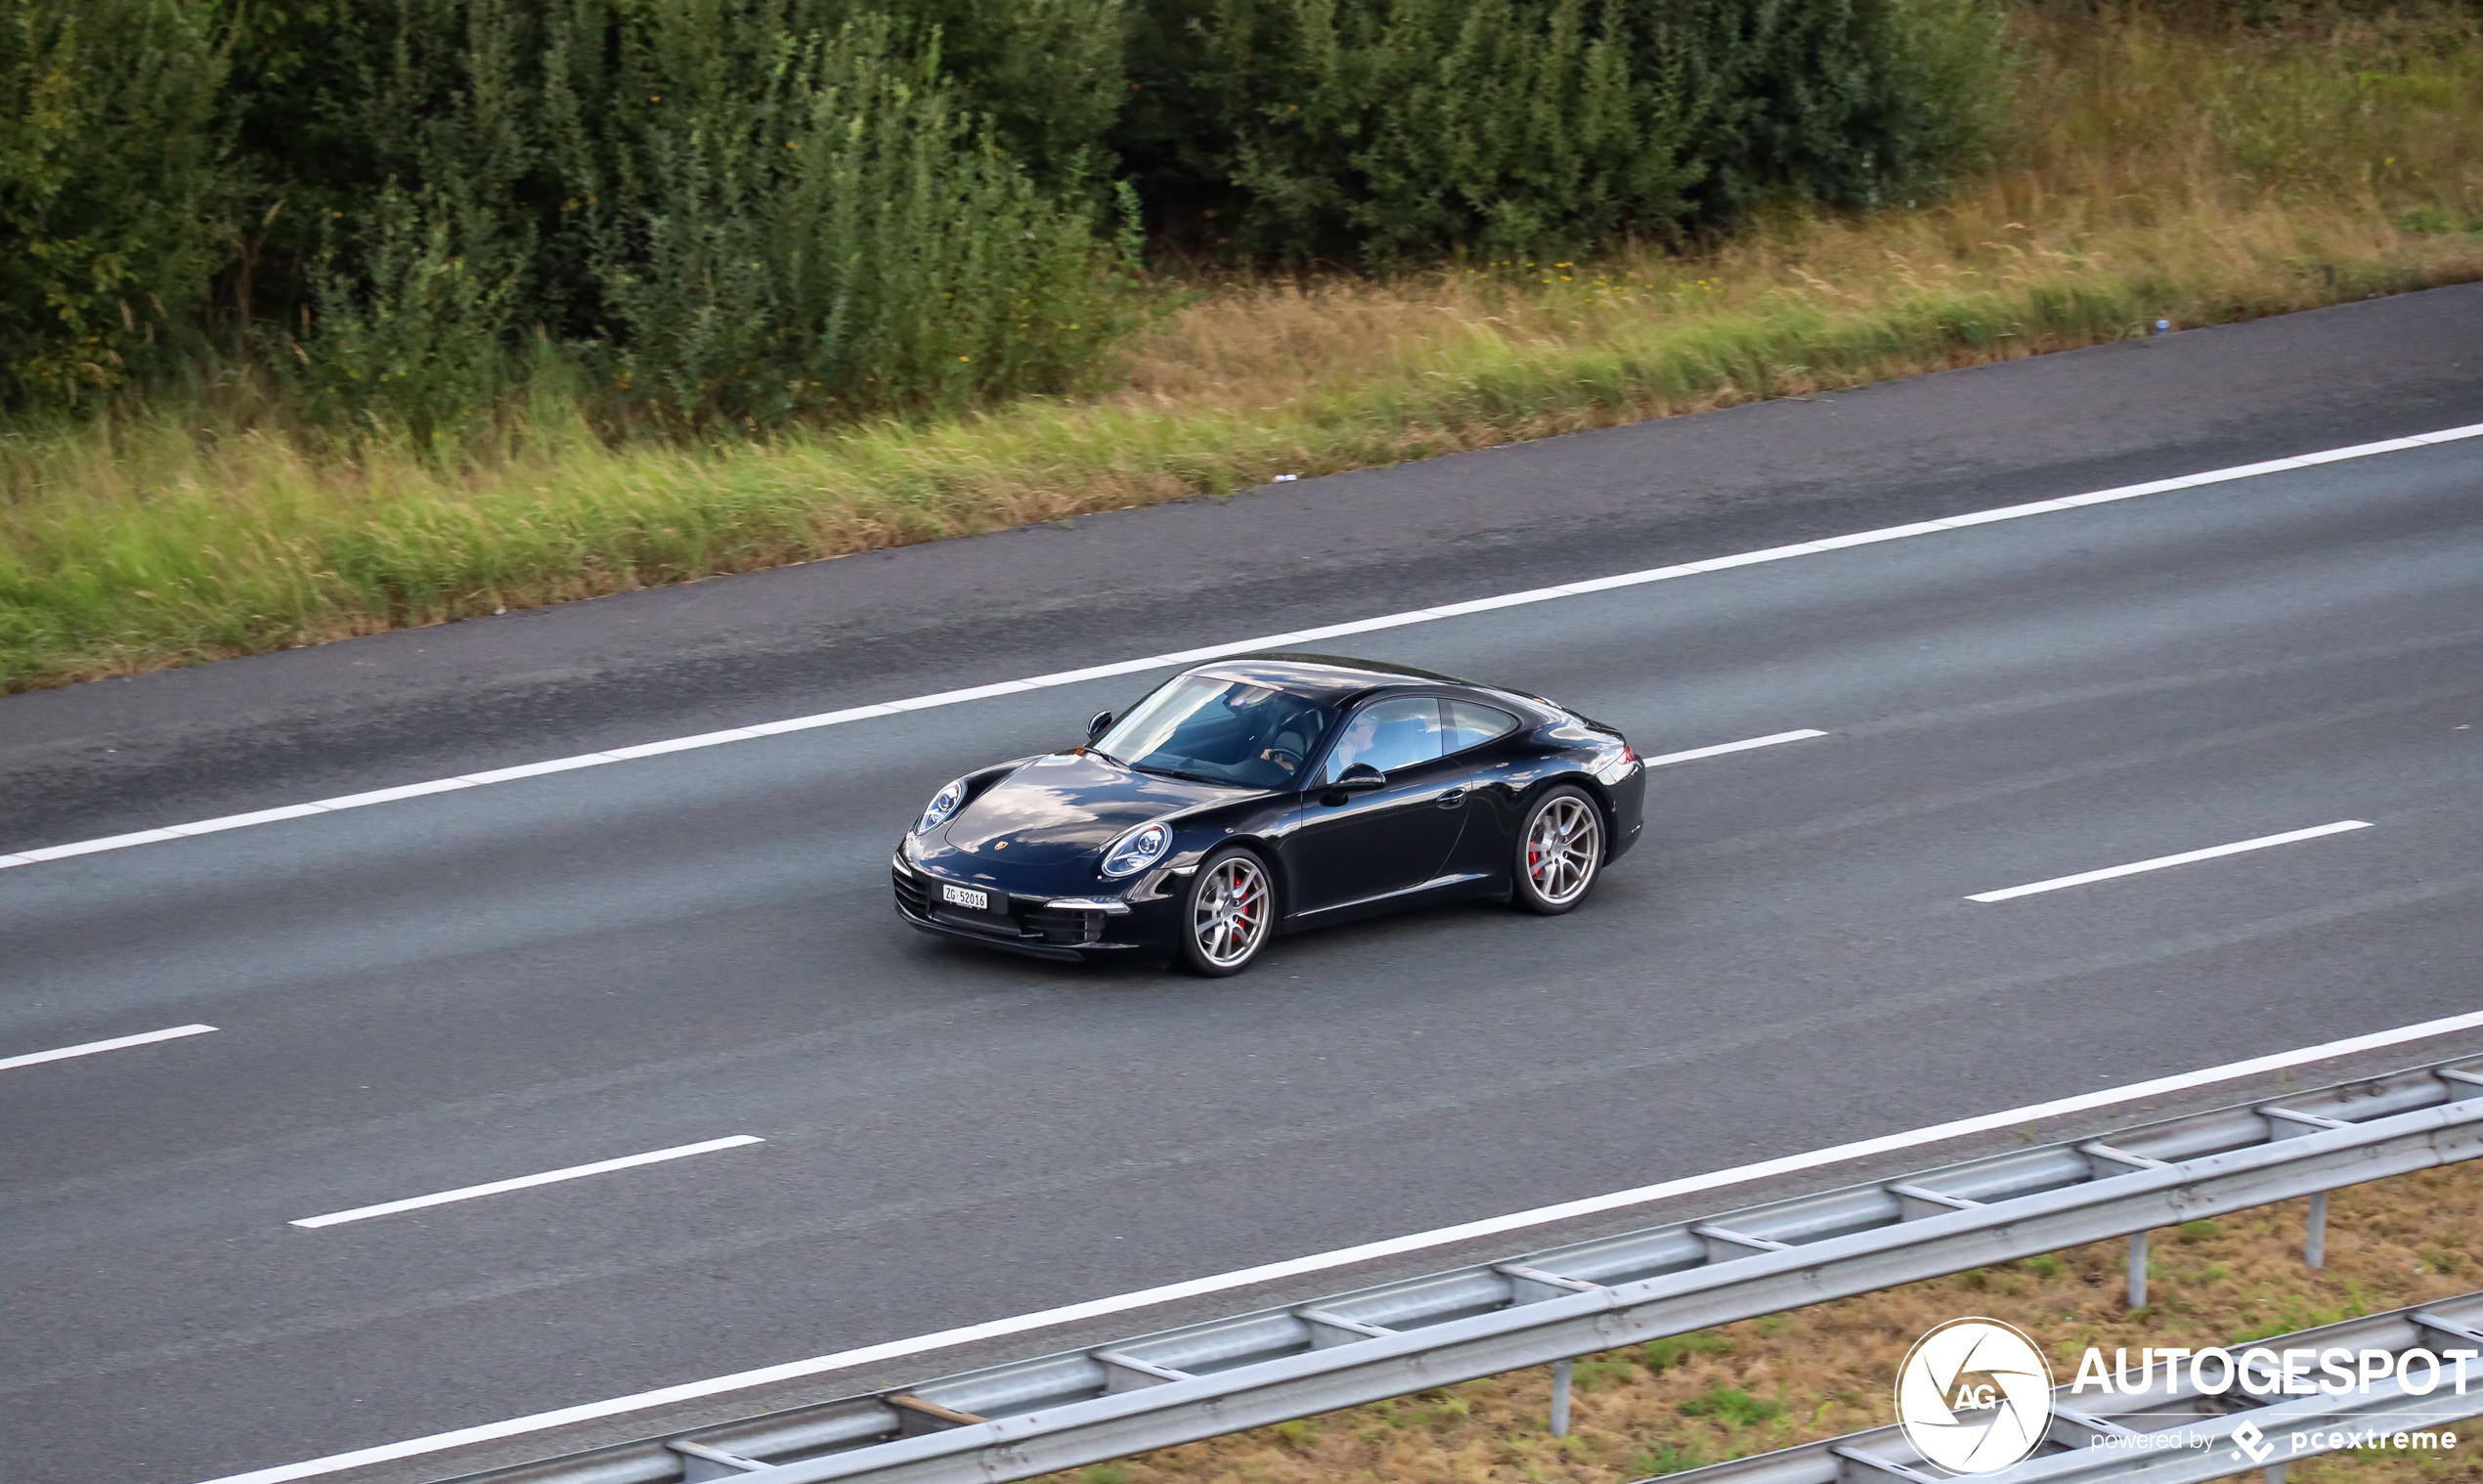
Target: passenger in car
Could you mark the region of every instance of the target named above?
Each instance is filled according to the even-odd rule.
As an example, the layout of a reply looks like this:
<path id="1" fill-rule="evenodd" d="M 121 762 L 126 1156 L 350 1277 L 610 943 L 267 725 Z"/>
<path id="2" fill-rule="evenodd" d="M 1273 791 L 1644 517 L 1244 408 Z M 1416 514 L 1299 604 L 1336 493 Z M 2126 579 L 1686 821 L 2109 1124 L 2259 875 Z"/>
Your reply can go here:
<path id="1" fill-rule="evenodd" d="M 1347 767 L 1361 763 L 1386 773 L 1441 757 L 1443 752 L 1438 700 L 1425 697 L 1382 701 L 1360 712 L 1347 726 L 1323 775 L 1332 781 Z"/>

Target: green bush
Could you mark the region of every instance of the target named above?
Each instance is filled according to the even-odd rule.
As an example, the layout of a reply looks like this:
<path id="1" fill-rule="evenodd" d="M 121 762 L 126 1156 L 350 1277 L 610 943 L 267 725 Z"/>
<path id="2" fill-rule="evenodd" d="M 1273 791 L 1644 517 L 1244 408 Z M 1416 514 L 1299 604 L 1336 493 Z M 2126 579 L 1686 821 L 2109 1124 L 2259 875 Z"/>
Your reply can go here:
<path id="1" fill-rule="evenodd" d="M 1454 244 L 1495 254 L 1612 236 L 1632 226 L 1663 229 L 1687 211 L 1683 191 L 1701 172 L 1683 156 L 1696 109 L 1677 74 L 1634 48 L 1625 5 L 1605 0 L 1590 13 L 1587 0 L 1397 0 L 1389 5 L 1271 0 L 1259 14 L 1215 35 L 1236 143 L 1232 185 L 1250 198 L 1260 250 L 1351 252 L 1397 259 Z"/>
<path id="2" fill-rule="evenodd" d="M 1672 238 L 1698 221 L 1723 220 L 1777 195 L 1860 206 L 1938 184 L 1990 133 L 2001 60 L 1998 9 L 1986 0 L 1229 0 L 1195 20 L 1181 0 L 1154 0 L 1132 51 L 1135 102 L 1119 141 L 1123 155 L 1179 209 L 1196 211 L 1214 240 L 1257 256 L 1398 259 L 1458 248 L 1489 257 L 1584 251 L 1626 234 Z"/>
<path id="3" fill-rule="evenodd" d="M 226 62 L 206 4 L 194 0 L 0 0 L 0 406 L 71 408 L 197 349 L 191 336 L 223 250 L 230 183 L 218 108 Z"/>
<path id="4" fill-rule="evenodd" d="M 1129 19 L 1120 0 L 1015 0 L 1003 5 L 975 0 L 892 0 L 886 11 L 904 44 L 919 51 L 936 42 L 941 70 L 955 88 L 960 107 L 988 117 L 1001 141 L 1045 184 L 1077 185 L 1111 171 L 1109 139 L 1128 95 L 1124 63 L 1125 36 Z M 838 22 L 862 18 L 858 9 Z"/>
<path id="5" fill-rule="evenodd" d="M 1075 198 L 1045 193 L 953 100 L 937 70 L 937 52 L 907 58 L 885 21 L 851 22 L 831 35 L 794 35 L 765 16 L 718 6 L 650 9 L 624 22 L 619 65 L 598 97 L 556 75 L 547 89 L 562 179 L 585 208 L 594 280 L 612 320 L 606 359 L 619 379 L 685 422 L 769 423 L 802 413 L 962 408 L 972 402 L 1069 388 L 1132 324 L 1133 300 L 1097 244 L 1093 213 Z"/>
<path id="6" fill-rule="evenodd" d="M 1772 196 L 1785 196 L 1850 207 L 1877 207 L 1939 190 L 1976 159 L 1998 129 L 2007 69 L 2000 10 L 1985 0 L 1811 0 L 1808 3 L 1733 4 L 1725 0 L 1697 17 L 1697 64 L 1709 69 L 1704 94 L 1708 111 L 1699 139 L 1705 175 L 1698 201 L 1713 216 L 1729 217 Z"/>
<path id="7" fill-rule="evenodd" d="M 246 125 L 265 191 L 312 206 L 289 245 L 309 265 L 260 343 L 326 420 L 433 448 L 484 415 L 513 390 L 512 354 L 536 334 L 595 375 L 604 399 L 676 428 L 769 425 L 798 415 L 936 410 L 1077 386 L 1135 320 L 1133 284 L 1115 265 L 1135 243 L 1098 239 L 1095 197 L 1082 172 L 1099 126 L 1076 87 L 1048 133 L 1002 81 L 1057 183 L 1037 184 L 942 69 L 939 26 L 846 13 L 832 0 L 359 0 L 306 33 L 255 36 L 249 66 L 274 85 Z M 1095 0 L 1060 0 L 1035 12 L 1037 33 L 1093 50 Z M 327 46 L 336 65 L 300 67 L 302 48 Z"/>
<path id="8" fill-rule="evenodd" d="M 1991 0 L 0 0 L 0 409 L 72 408 L 150 377 L 225 375 L 237 354 L 283 386 L 300 419 L 446 452 L 500 416 L 539 365 L 585 381 L 604 428 L 758 429 L 794 419 L 934 412 L 1089 385 L 1138 318 L 1135 226 L 1268 260 L 1407 261 L 1460 252 L 1514 259 L 1720 223 L 1774 196 L 1860 205 L 1929 187 L 1972 153 L 1998 55 Z"/>
<path id="9" fill-rule="evenodd" d="M 392 183 L 369 211 L 359 214 L 354 253 L 340 265 L 332 251 L 312 283 L 317 327 L 286 343 L 302 370 L 278 362 L 289 380 L 312 391 L 312 409 L 362 432 L 400 436 L 417 447 L 437 448 L 501 397 L 511 378 L 506 333 L 515 306 L 513 265 L 471 250 L 473 237 L 489 231 L 459 220 L 436 191 L 417 201 Z"/>

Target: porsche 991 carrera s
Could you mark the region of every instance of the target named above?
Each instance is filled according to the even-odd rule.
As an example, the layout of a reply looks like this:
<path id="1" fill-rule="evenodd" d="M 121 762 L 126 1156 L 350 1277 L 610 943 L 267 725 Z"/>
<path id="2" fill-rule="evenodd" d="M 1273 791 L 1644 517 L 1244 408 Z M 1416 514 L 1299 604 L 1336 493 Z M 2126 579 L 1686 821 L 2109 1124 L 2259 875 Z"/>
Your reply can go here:
<path id="1" fill-rule="evenodd" d="M 1498 898 L 1546 916 L 1572 911 L 1641 832 L 1645 769 L 1620 731 L 1544 699 L 1404 667 L 1330 656 L 1267 654 L 1211 662 L 1175 675 L 1123 715 L 1095 717 L 1085 746 L 980 768 L 941 787 L 902 838 L 892 865 L 897 913 L 917 930 L 1054 960 L 1134 956 L 1171 959 L 1211 978 L 1241 972 L 1280 934 L 1460 898 Z"/>

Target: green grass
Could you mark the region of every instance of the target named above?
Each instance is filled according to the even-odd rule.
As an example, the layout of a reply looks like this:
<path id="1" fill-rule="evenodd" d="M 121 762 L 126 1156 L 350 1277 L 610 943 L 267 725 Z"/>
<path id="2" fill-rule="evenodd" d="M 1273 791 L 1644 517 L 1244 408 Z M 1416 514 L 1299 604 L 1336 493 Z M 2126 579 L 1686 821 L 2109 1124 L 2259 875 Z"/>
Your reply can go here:
<path id="1" fill-rule="evenodd" d="M 1680 1403 L 1678 1409 L 1683 1416 L 1715 1419 L 1729 1426 L 1749 1426 L 1776 1419 L 1784 1414 L 1785 1409 L 1780 1402 L 1754 1397 L 1746 1390 L 1716 1385 L 1707 1395 Z"/>
<path id="2" fill-rule="evenodd" d="M 193 452 L 171 425 L 103 428 L 9 448 L 15 485 L 0 562 L 0 684 L 12 690 L 412 626 L 1263 483 L 1280 472 L 1317 474 L 1504 442 L 1555 425 L 1590 426 L 1668 407 L 1722 403 L 1993 358 L 2010 342 L 2079 344 L 2116 336 L 2155 312 L 2208 319 L 2210 293 L 2150 281 L 2067 282 L 1922 295 L 1899 304 L 1843 313 L 1794 303 L 1700 316 L 1579 346 L 1476 345 L 1456 375 L 1381 382 L 1355 398 L 1254 414 L 1222 407 L 1160 413 L 1121 406 L 1025 405 L 965 423 L 872 429 L 736 448 L 605 447 L 584 436 L 532 451 L 479 477 L 454 478 L 379 453 L 342 480 L 278 437 L 243 435 Z M 2376 292 L 2428 283 L 2419 270 L 2358 271 Z"/>
<path id="3" fill-rule="evenodd" d="M 1659 1337 L 1639 1346 L 1636 1352 L 1640 1362 L 1650 1373 L 1660 1375 L 1694 1356 L 1723 1353 L 1729 1350 L 1729 1343 L 1721 1336 L 1700 1332 Z"/>

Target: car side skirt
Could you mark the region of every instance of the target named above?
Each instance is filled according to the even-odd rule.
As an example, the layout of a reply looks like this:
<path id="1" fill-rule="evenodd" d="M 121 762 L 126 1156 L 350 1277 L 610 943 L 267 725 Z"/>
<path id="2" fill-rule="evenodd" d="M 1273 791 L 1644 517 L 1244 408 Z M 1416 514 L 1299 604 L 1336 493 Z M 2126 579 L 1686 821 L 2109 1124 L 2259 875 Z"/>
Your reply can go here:
<path id="1" fill-rule="evenodd" d="M 1287 915 L 1283 924 L 1289 931 L 1303 931 L 1435 902 L 1507 895 L 1508 886 L 1504 878 L 1486 871 L 1439 877 L 1408 888 L 1353 901 Z"/>

